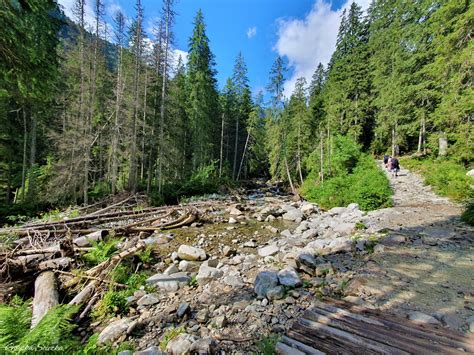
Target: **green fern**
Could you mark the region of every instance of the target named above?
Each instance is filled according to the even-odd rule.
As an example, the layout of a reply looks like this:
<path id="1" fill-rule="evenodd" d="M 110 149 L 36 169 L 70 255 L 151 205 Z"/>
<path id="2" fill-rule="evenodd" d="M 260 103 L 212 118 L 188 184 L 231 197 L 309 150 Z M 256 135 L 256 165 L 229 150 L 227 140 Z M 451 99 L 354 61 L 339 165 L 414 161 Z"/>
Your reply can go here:
<path id="1" fill-rule="evenodd" d="M 0 305 L 0 353 L 7 352 L 9 348 L 13 347 L 28 333 L 31 322 L 31 318 L 32 316 L 30 308 L 30 302 L 25 302 L 16 295 L 12 300 L 10 305 Z"/>
<path id="2" fill-rule="evenodd" d="M 28 353 L 28 349 L 36 349 L 36 352 L 59 353 L 69 353 L 76 350 L 80 347 L 80 342 L 72 333 L 76 326 L 72 321 L 73 317 L 77 312 L 80 306 L 64 305 L 58 305 L 51 309 L 41 320 L 38 325 L 29 332 L 19 343 L 19 350 L 25 349 Z"/>
<path id="3" fill-rule="evenodd" d="M 107 260 L 117 249 L 117 244 L 121 241 L 117 239 L 110 239 L 110 238 L 106 241 L 101 241 L 97 242 L 91 240 L 92 250 L 88 251 L 87 253 L 83 255 L 84 260 L 90 265 L 96 265 Z"/>
<path id="4" fill-rule="evenodd" d="M 78 312 L 78 306 L 64 305 L 60 305 L 53 308 L 46 314 L 36 327 L 30 330 L 31 318 L 30 301 L 25 302 L 16 296 L 9 305 L 0 305 L 0 354 L 41 354 L 70 353 L 80 348 L 80 342 L 72 333 L 76 326 L 72 321 L 73 316 Z"/>

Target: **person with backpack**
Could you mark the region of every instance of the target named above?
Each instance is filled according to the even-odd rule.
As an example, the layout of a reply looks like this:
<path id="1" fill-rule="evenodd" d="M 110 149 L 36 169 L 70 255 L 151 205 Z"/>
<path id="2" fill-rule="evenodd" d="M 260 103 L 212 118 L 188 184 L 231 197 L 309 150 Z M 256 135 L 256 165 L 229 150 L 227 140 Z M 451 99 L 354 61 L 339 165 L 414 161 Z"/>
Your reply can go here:
<path id="1" fill-rule="evenodd" d="M 384 155 L 383 160 L 384 165 L 387 169 L 388 165 L 388 161 L 390 157 L 389 155 Z"/>
<path id="2" fill-rule="evenodd" d="M 396 157 L 392 157 L 394 158 L 391 158 L 391 162 L 390 166 L 392 174 L 392 176 L 393 176 L 397 177 L 398 175 L 399 170 L 400 172 L 400 167 L 398 159 Z"/>

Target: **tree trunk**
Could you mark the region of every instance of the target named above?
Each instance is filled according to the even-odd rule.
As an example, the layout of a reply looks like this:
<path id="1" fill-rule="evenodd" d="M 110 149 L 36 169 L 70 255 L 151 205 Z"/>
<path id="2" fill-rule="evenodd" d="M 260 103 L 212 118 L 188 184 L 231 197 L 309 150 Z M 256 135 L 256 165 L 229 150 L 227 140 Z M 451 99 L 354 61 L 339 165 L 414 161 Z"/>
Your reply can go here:
<path id="1" fill-rule="evenodd" d="M 148 71 L 146 66 L 145 68 L 145 73 L 144 94 L 143 110 L 142 125 L 142 135 L 141 150 L 141 154 L 142 160 L 141 158 L 140 178 L 143 182 L 144 177 L 145 163 L 145 155 L 146 157 L 145 148 L 145 139 L 146 125 L 147 103 L 147 95 L 148 75 Z"/>
<path id="2" fill-rule="evenodd" d="M 135 39 L 135 57 L 134 80 L 134 108 L 132 124 L 132 129 L 129 173 L 128 182 L 128 189 L 133 192 L 135 192 L 137 187 L 137 125 L 140 106 L 139 93 L 139 89 L 141 58 L 141 45 L 142 35 L 141 31 L 142 25 L 142 16 L 141 1 L 137 0 L 137 9 L 138 13 L 137 18 L 137 33 Z"/>
<path id="3" fill-rule="evenodd" d="M 287 175 L 287 176 L 291 189 L 291 190 L 294 195 L 296 195 L 296 191 L 293 184 L 291 177 L 289 168 L 287 158 L 285 155 L 284 161 Z"/>
<path id="4" fill-rule="evenodd" d="M 244 149 L 240 163 L 240 164 L 237 176 L 237 180 L 239 180 L 241 172 L 242 166 L 243 166 L 243 162 L 245 158 L 246 153 L 249 140 L 250 136 L 249 132 L 248 134 L 247 132 L 247 136 L 245 144 Z"/>
<path id="5" fill-rule="evenodd" d="M 324 181 L 324 163 L 323 144 L 323 130 L 321 130 L 320 133 L 320 179 L 321 185 Z"/>
<path id="6" fill-rule="evenodd" d="M 23 147 L 23 154 L 22 169 L 22 173 L 21 194 L 21 201 L 24 202 L 26 185 L 26 173 L 27 167 L 26 169 L 27 161 L 27 143 L 28 135 L 27 124 L 26 115 L 26 111 L 23 107 L 23 124 L 24 128 Z"/>
<path id="7" fill-rule="evenodd" d="M 37 278 L 35 282 L 35 287 L 32 310 L 32 321 L 31 328 L 34 328 L 47 313 L 50 309 L 59 304 L 59 298 L 56 283 L 55 276 L 52 271 L 47 271 L 40 274 Z"/>
<path id="8" fill-rule="evenodd" d="M 36 178 L 35 174 L 36 154 L 36 141 L 37 123 L 35 115 L 31 115 L 30 120 L 31 118 L 30 147 L 30 169 L 28 189 L 28 199 L 33 199 L 35 192 L 35 182 Z"/>
<path id="9" fill-rule="evenodd" d="M 223 112 L 221 120 L 221 131 L 220 150 L 219 169 L 219 177 L 223 176 L 222 175 L 223 161 L 223 151 L 224 133 L 224 120 L 225 116 Z"/>
<path id="10" fill-rule="evenodd" d="M 236 175 L 237 164 L 237 160 L 238 142 L 239 124 L 239 118 L 237 115 L 236 120 L 236 126 L 235 137 L 234 152 L 233 169 L 232 178 L 235 179 Z"/>

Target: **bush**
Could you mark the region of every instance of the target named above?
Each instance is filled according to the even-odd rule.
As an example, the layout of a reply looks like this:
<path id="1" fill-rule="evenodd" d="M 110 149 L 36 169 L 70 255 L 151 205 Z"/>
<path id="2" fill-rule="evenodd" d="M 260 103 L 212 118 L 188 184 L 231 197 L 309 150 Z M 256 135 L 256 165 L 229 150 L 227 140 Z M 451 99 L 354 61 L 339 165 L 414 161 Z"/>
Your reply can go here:
<path id="1" fill-rule="evenodd" d="M 474 189 L 470 186 L 474 183 L 474 179 L 466 175 L 466 168 L 462 165 L 446 159 L 428 159 L 402 158 L 401 163 L 408 168 L 417 171 L 423 176 L 425 183 L 432 186 L 435 191 L 441 195 L 446 196 L 456 201 L 463 202 L 474 198 Z"/>
<path id="2" fill-rule="evenodd" d="M 331 164 L 334 168 L 333 172 L 334 176 L 327 178 L 322 184 L 317 185 L 314 178 L 315 174 L 313 170 L 305 181 L 301 188 L 300 193 L 309 201 L 316 202 L 325 208 L 330 208 L 338 206 L 346 206 L 353 202 L 358 203 L 361 209 L 366 211 L 391 206 L 391 198 L 392 192 L 389 186 L 389 182 L 386 176 L 377 166 L 374 160 L 368 155 L 360 152 L 360 148 L 347 137 L 342 138 L 340 137 L 336 139 L 335 150 L 333 156 L 335 163 L 331 162 Z M 316 164 L 314 169 L 318 169 Z"/>
<path id="3" fill-rule="evenodd" d="M 474 226 L 474 201 L 470 201 L 467 205 L 461 217 L 461 220 L 466 223 Z"/>

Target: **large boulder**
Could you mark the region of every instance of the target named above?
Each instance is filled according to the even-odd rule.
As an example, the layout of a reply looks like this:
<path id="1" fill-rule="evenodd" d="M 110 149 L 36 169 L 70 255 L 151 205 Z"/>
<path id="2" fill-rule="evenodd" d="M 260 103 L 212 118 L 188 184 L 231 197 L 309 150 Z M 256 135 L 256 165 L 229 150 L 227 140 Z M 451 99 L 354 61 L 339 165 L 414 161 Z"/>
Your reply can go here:
<path id="1" fill-rule="evenodd" d="M 258 297 L 263 298 L 267 297 L 267 293 L 269 290 L 278 286 L 278 276 L 277 272 L 273 271 L 263 271 L 258 273 L 255 280 L 254 285 L 254 290 Z"/>
<path id="2" fill-rule="evenodd" d="M 293 221 L 300 220 L 303 218 L 303 212 L 299 209 L 294 208 L 287 211 L 287 212 L 283 214 L 282 218 L 285 220 Z"/>
<path id="3" fill-rule="evenodd" d="M 190 246 L 186 245 L 181 245 L 178 250 L 178 257 L 183 260 L 192 261 L 197 261 L 201 260 L 201 261 L 206 259 L 206 254 L 204 250 L 203 249 Z"/>
<path id="4" fill-rule="evenodd" d="M 472 169 L 466 173 L 466 175 L 474 178 L 474 169 Z"/>
<path id="5" fill-rule="evenodd" d="M 188 284 L 190 282 L 191 278 L 187 273 L 183 272 L 179 272 L 171 275 L 156 274 L 147 279 L 146 282 L 147 284 L 154 285 L 162 290 L 169 292 L 174 292 L 178 290 L 180 286 Z"/>
<path id="6" fill-rule="evenodd" d="M 290 287 L 298 287 L 302 285 L 301 279 L 300 278 L 297 272 L 294 268 L 290 267 L 286 267 L 278 272 L 278 277 L 280 284 Z"/>

